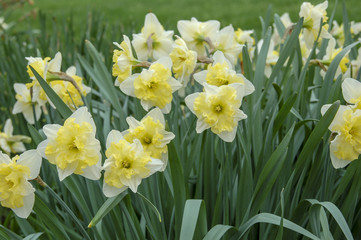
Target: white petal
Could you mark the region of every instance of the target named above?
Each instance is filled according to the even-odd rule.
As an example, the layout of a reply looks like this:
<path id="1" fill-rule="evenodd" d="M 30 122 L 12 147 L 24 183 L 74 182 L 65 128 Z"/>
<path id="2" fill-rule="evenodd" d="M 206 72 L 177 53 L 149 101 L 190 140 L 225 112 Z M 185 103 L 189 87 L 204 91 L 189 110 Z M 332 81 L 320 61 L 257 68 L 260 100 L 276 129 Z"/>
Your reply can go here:
<path id="1" fill-rule="evenodd" d="M 142 120 L 148 117 L 153 117 L 151 118 L 155 121 L 159 120 L 162 125 L 165 126 L 165 123 L 164 116 L 160 109 L 156 107 L 157 108 L 152 109 L 149 113 L 146 114 Z"/>
<path id="2" fill-rule="evenodd" d="M 220 92 L 220 87 L 218 87 L 213 85 L 207 84 L 206 81 L 203 85 L 204 87 L 204 91 L 208 94 L 214 95 L 218 94 L 219 90 Z"/>
<path id="3" fill-rule="evenodd" d="M 332 164 L 336 169 L 345 167 L 346 166 L 350 163 L 352 162 L 347 160 L 337 158 L 334 154 L 333 152 L 337 151 L 337 147 L 339 139 L 339 136 L 335 136 L 337 137 L 330 143 L 330 155 Z"/>
<path id="4" fill-rule="evenodd" d="M 37 146 L 37 149 L 40 154 L 43 158 L 47 159 L 46 155 L 45 154 L 45 150 L 48 144 L 49 140 L 47 139 L 43 141 Z"/>
<path id="5" fill-rule="evenodd" d="M 28 92 L 29 94 L 29 89 L 27 88 L 25 84 L 15 83 L 14 85 L 14 89 L 16 93 L 22 95 L 22 96 L 27 94 Z"/>
<path id="6" fill-rule="evenodd" d="M 48 64 L 48 70 L 51 71 L 56 72 L 60 72 L 62 59 L 62 56 L 60 52 L 57 52 L 53 60 L 51 60 Z"/>
<path id="7" fill-rule="evenodd" d="M 176 91 L 182 87 L 183 85 L 178 81 L 172 77 L 171 76 L 168 80 L 168 84 L 171 86 L 172 92 L 172 93 Z"/>
<path id="8" fill-rule="evenodd" d="M 189 95 L 185 98 L 185 102 L 187 106 L 191 111 L 194 115 L 195 113 L 194 108 L 194 104 L 195 100 L 199 95 L 201 93 L 194 93 Z"/>
<path id="9" fill-rule="evenodd" d="M 163 135 L 163 139 L 162 137 L 160 147 L 164 147 L 166 145 L 172 140 L 176 137 L 175 136 L 172 132 L 169 132 L 165 130 L 161 129 L 160 131 L 159 129 L 159 133 Z"/>
<path id="10" fill-rule="evenodd" d="M 44 134 L 46 135 L 48 139 L 55 139 L 57 136 L 57 134 L 61 126 L 62 125 L 56 124 L 48 124 L 44 126 L 43 129 Z"/>
<path id="11" fill-rule="evenodd" d="M 158 171 L 162 172 L 166 169 L 168 161 L 168 152 L 164 153 L 162 153 L 162 159 L 161 159 L 163 163 L 163 167 Z"/>
<path id="12" fill-rule="evenodd" d="M 167 57 L 172 50 L 173 41 L 168 39 L 163 39 L 159 41 L 159 46 L 155 49 L 153 49 L 153 58 L 156 59 L 160 59 L 164 57 Z M 166 65 L 169 66 L 169 64 Z"/>
<path id="13" fill-rule="evenodd" d="M 242 99 L 245 95 L 245 90 L 246 86 L 244 84 L 238 83 L 233 83 L 228 85 L 228 86 L 232 87 L 236 90 L 237 94 L 237 99 L 242 100 Z"/>
<path id="14" fill-rule="evenodd" d="M 128 124 L 130 129 L 134 129 L 137 128 L 137 127 L 142 125 L 140 122 L 133 117 L 128 117 L 127 116 L 126 121 Z"/>
<path id="15" fill-rule="evenodd" d="M 226 62 L 229 68 L 232 69 L 233 69 L 233 66 L 224 55 L 223 52 L 222 52 L 218 50 L 218 51 L 215 52 L 212 58 L 213 58 L 214 61 L 212 65 L 214 66 L 215 64 L 219 63 L 223 64 L 222 63 Z"/>
<path id="16" fill-rule="evenodd" d="M 92 166 L 89 166 L 83 169 L 84 172 L 81 174 L 79 174 L 91 180 L 98 180 L 101 176 L 101 156 L 99 152 L 99 160 L 97 164 Z"/>
<path id="17" fill-rule="evenodd" d="M 165 107 L 161 109 L 162 113 L 167 114 L 171 111 L 171 103 L 168 103 L 168 105 L 167 103 Z"/>
<path id="18" fill-rule="evenodd" d="M 202 71 L 201 71 L 197 73 L 196 72 L 193 76 L 196 81 L 202 85 L 203 85 L 204 82 L 206 82 L 206 77 L 208 73 L 208 70 L 204 70 Z"/>
<path id="19" fill-rule="evenodd" d="M 23 198 L 24 203 L 23 207 L 19 208 L 12 208 L 12 209 L 17 216 L 21 218 L 27 218 L 30 214 L 33 208 L 35 200 L 35 196 L 34 193 L 31 193 Z"/>
<path id="20" fill-rule="evenodd" d="M 122 178 L 121 181 L 123 184 L 127 186 L 135 193 L 137 192 L 137 189 L 141 182 L 142 178 L 138 176 L 134 176 L 134 177 L 130 179 Z"/>
<path id="21" fill-rule="evenodd" d="M 352 108 L 349 106 L 340 105 L 340 106 L 333 120 L 328 128 L 328 129 L 332 131 L 333 127 L 336 125 L 343 125 L 345 121 L 343 118 L 343 112 Z M 327 105 L 323 105 L 321 109 L 321 114 L 324 115 L 331 105 L 332 104 L 325 104 Z"/>
<path id="22" fill-rule="evenodd" d="M 154 106 L 152 102 L 141 99 L 141 105 L 145 111 L 147 111 L 152 107 Z"/>
<path id="23" fill-rule="evenodd" d="M 223 141 L 228 142 L 232 142 L 234 139 L 236 135 L 237 129 L 237 125 L 232 131 L 228 132 L 229 131 L 224 131 L 219 134 L 217 134 Z"/>
<path id="24" fill-rule="evenodd" d="M 351 78 L 346 78 L 342 83 L 342 90 L 343 96 L 346 101 L 346 102 L 350 103 L 350 100 L 353 99 L 359 99 L 357 98 L 361 97 L 361 82 Z"/>
<path id="25" fill-rule="evenodd" d="M 104 180 L 103 187 L 103 192 L 106 197 L 113 197 L 118 195 L 122 192 L 126 190 L 128 187 L 126 186 L 121 187 L 123 188 L 117 188 L 109 185 L 105 183 L 105 182 Z"/>
<path id="26" fill-rule="evenodd" d="M 13 126 L 11 120 L 12 119 L 7 119 L 4 126 L 4 133 L 8 135 L 8 136 L 12 136 L 13 132 Z"/>
<path id="27" fill-rule="evenodd" d="M 29 167 L 30 171 L 29 179 L 33 179 L 37 177 L 39 174 L 42 161 L 42 157 L 41 156 L 37 150 L 28 150 L 20 155 L 19 159 L 17 162 L 17 164 L 23 165 Z"/>
<path id="28" fill-rule="evenodd" d="M 66 71 L 66 74 L 70 76 L 72 76 L 76 75 L 76 67 L 74 66 L 69 67 Z"/>
<path id="29" fill-rule="evenodd" d="M 151 67 L 153 64 L 157 64 L 157 63 L 161 64 L 167 68 L 167 69 L 171 69 L 172 65 L 172 61 L 170 57 L 162 57 L 160 58 L 156 61 L 153 63 L 152 63 Z"/>
<path id="30" fill-rule="evenodd" d="M 132 75 L 119 84 L 119 87 L 121 91 L 127 95 L 134 97 L 136 97 L 134 91 L 134 80 L 141 74 L 134 74 Z"/>
<path id="31" fill-rule="evenodd" d="M 110 131 L 107 137 L 106 144 L 106 148 L 109 148 L 112 142 L 117 143 L 121 140 L 124 139 L 121 133 L 117 130 L 114 130 Z"/>
<path id="32" fill-rule="evenodd" d="M 75 118 L 75 122 L 79 124 L 84 123 L 82 122 L 87 122 L 91 124 L 94 135 L 96 131 L 96 127 L 93 119 L 92 116 L 88 110 L 88 108 L 84 106 L 77 109 L 69 118 Z"/>
<path id="33" fill-rule="evenodd" d="M 0 151 L 0 164 L 4 163 L 7 164 L 11 163 L 11 161 L 10 157 L 6 154 L 5 154 Z"/>
<path id="34" fill-rule="evenodd" d="M 73 174 L 76 169 L 78 165 L 77 161 L 76 163 L 72 163 L 70 164 L 63 170 L 58 167 L 57 168 L 60 182 L 61 181 L 62 181 L 67 177 L 72 174 Z"/>
<path id="35" fill-rule="evenodd" d="M 199 119 L 197 121 L 196 128 L 196 132 L 199 133 L 200 133 L 209 128 L 211 127 L 206 123 L 203 121 Z"/>
<path id="36" fill-rule="evenodd" d="M 150 170 L 150 174 L 148 175 L 150 175 L 156 172 L 161 170 L 164 166 L 164 162 L 158 159 L 152 158 L 151 157 L 151 161 L 147 163 L 146 167 Z"/>

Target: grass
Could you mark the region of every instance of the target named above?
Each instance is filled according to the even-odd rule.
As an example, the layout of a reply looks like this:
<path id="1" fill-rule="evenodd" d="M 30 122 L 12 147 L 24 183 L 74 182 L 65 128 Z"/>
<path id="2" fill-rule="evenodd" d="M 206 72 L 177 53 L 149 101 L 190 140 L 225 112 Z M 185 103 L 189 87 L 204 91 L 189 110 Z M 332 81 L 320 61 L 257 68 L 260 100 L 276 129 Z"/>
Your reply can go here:
<path id="1" fill-rule="evenodd" d="M 298 18 L 299 8 L 303 1 L 299 0 L 295 1 L 289 0 L 275 0 L 269 1 L 261 0 L 257 1 L 249 0 L 226 0 L 222 1 L 216 0 L 200 1 L 184 0 L 180 1 L 172 0 L 154 0 L 150 1 L 142 0 L 80 0 L 74 1 L 64 0 L 60 1 L 54 0 L 34 0 L 34 6 L 27 5 L 22 9 L 16 9 L 12 15 L 11 19 L 17 19 L 22 16 L 23 20 L 18 27 L 23 28 L 30 24 L 38 23 L 37 19 L 33 17 L 24 17 L 32 10 L 40 11 L 59 20 L 69 17 L 72 13 L 77 31 L 87 21 L 87 12 L 92 12 L 101 13 L 105 21 L 111 25 L 120 25 L 122 29 L 129 29 L 134 26 L 137 32 L 143 25 L 145 13 L 154 12 L 157 16 L 162 24 L 168 29 L 176 29 L 177 21 L 194 17 L 203 21 L 213 19 L 219 20 L 223 27 L 231 24 L 236 28 L 260 30 L 260 21 L 259 16 L 265 16 L 268 7 L 272 6 L 272 12 L 280 15 L 288 11 L 294 23 Z M 346 0 L 347 8 L 349 19 L 356 21 L 361 21 L 361 16 L 358 11 L 361 5 L 359 0 Z M 342 0 L 335 6 L 335 1 L 331 0 L 329 4 L 328 12 L 330 16 L 332 10 L 337 7 L 335 18 L 338 22 L 342 22 Z M 320 3 L 321 1 L 310 0 L 314 4 Z"/>

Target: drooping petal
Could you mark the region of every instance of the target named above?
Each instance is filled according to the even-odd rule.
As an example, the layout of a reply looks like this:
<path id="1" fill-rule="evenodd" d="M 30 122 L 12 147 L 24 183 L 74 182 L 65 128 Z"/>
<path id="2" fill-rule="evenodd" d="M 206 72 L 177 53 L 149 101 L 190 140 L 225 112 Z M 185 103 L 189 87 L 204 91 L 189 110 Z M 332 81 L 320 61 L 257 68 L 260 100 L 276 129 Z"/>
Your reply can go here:
<path id="1" fill-rule="evenodd" d="M 361 82 L 351 78 L 346 78 L 342 83 L 341 88 L 342 86 L 342 90 L 343 96 L 346 102 L 351 103 L 352 98 L 353 99 L 357 99 L 361 97 Z"/>
<path id="2" fill-rule="evenodd" d="M 129 187 L 125 186 L 121 187 L 123 188 L 117 188 L 109 185 L 105 183 L 105 182 L 104 180 L 103 187 L 103 192 L 105 196 L 109 198 L 110 197 L 112 197 L 116 196 L 127 189 Z"/>

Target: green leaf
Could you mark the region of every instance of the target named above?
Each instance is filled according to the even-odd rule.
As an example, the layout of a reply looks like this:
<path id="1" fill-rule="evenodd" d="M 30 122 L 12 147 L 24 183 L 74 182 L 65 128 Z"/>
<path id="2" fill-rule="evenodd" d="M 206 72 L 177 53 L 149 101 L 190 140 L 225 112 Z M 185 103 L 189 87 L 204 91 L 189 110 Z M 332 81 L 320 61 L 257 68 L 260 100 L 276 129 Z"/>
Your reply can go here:
<path id="1" fill-rule="evenodd" d="M 122 192 L 122 193 L 114 197 L 108 198 L 106 201 L 100 208 L 87 227 L 90 228 L 94 226 L 108 213 L 116 206 L 121 202 L 121 201 L 127 194 L 126 192 Z"/>
<path id="2" fill-rule="evenodd" d="M 28 124 L 27 126 L 33 141 L 35 141 L 33 142 L 37 145 L 43 141 L 44 139 L 40 134 L 32 125 Z"/>
<path id="3" fill-rule="evenodd" d="M 279 226 L 281 222 L 281 217 L 268 213 L 261 213 L 257 215 L 248 220 L 247 222 L 239 227 L 240 237 L 241 237 L 254 225 L 258 223 L 267 223 L 277 225 Z M 298 233 L 302 234 L 302 235 L 315 240 L 319 240 L 319 238 L 307 230 L 300 226 L 286 219 L 283 221 L 284 227 Z"/>
<path id="4" fill-rule="evenodd" d="M 39 237 L 44 233 L 40 232 L 38 233 L 31 234 L 27 236 L 22 240 L 34 240 L 39 239 Z"/>
<path id="5" fill-rule="evenodd" d="M 141 197 L 151 208 L 157 217 L 158 217 L 159 221 L 159 222 L 163 222 L 161 220 L 161 216 L 158 210 L 154 204 L 148 199 L 143 195 L 141 193 L 137 192 L 138 195 L 141 196 Z"/>
<path id="6" fill-rule="evenodd" d="M 232 226 L 226 225 L 222 225 L 218 224 L 220 225 L 215 225 L 206 235 L 203 239 L 204 240 L 217 240 L 221 239 L 224 235 L 230 231 L 236 231 L 237 229 Z"/>
<path id="7" fill-rule="evenodd" d="M 66 119 L 67 118 L 72 114 L 72 112 L 69 108 L 55 92 L 48 84 L 36 71 L 30 64 L 29 66 L 34 75 L 45 92 L 46 94 L 54 105 L 61 116 Z"/>
<path id="8" fill-rule="evenodd" d="M 195 232 L 199 232 L 201 236 L 205 235 L 207 231 L 206 211 L 205 208 L 204 201 L 202 200 L 197 200 L 193 199 L 191 200 L 187 200 L 184 209 L 182 224 L 180 235 L 180 240 L 185 240 L 194 239 Z M 197 225 L 199 228 L 196 229 Z"/>
<path id="9" fill-rule="evenodd" d="M 70 239 L 64 228 L 63 223 L 59 221 L 58 217 L 57 217 L 39 197 L 36 193 L 36 198 L 34 206 L 34 210 L 38 216 L 42 219 L 42 221 L 48 228 L 56 240 L 57 239 L 66 239 L 70 240 Z"/>
<path id="10" fill-rule="evenodd" d="M 344 234 L 347 240 L 352 240 L 354 239 L 346 221 L 340 210 L 336 207 L 336 205 L 331 202 L 319 202 L 318 200 L 312 199 L 306 199 L 306 201 L 307 201 L 313 205 L 319 205 L 327 209 L 331 214 L 334 218 Z"/>

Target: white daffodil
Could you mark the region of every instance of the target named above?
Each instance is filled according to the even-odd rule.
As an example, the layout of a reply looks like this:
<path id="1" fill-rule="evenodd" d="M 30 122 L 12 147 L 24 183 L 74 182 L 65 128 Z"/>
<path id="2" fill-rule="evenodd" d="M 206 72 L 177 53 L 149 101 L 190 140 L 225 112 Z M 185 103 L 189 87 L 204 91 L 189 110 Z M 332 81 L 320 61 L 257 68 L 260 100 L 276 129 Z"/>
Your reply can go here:
<path id="1" fill-rule="evenodd" d="M 350 78 L 346 78 L 342 83 L 341 87 L 342 89 L 343 96 L 346 102 L 353 105 L 351 106 L 356 109 L 360 109 L 361 111 L 361 82 L 360 82 L 355 79 Z"/>
<path id="2" fill-rule="evenodd" d="M 134 58 L 131 45 L 129 38 L 125 35 L 123 35 L 123 43 L 119 44 L 115 42 L 113 44 L 119 48 L 120 50 L 115 49 L 113 55 L 113 62 L 112 73 L 115 78 L 116 76 L 115 85 L 115 86 L 119 86 L 120 83 L 130 76 L 131 76 L 132 72 L 132 68 L 138 61 Z"/>
<path id="3" fill-rule="evenodd" d="M 303 64 L 305 64 L 311 52 L 311 49 L 308 48 L 303 36 L 302 32 L 299 37 L 299 39 L 301 51 Z"/>
<path id="4" fill-rule="evenodd" d="M 186 86 L 190 79 L 189 77 L 193 72 L 196 66 L 197 60 L 197 54 L 194 50 L 189 50 L 186 44 L 182 39 L 178 37 L 178 38 L 175 42 L 174 47 L 170 55 L 173 65 L 172 69 L 175 76 L 180 82 L 183 86 L 179 91 L 183 90 L 181 95 L 184 96 L 184 91 Z"/>
<path id="5" fill-rule="evenodd" d="M 289 26 L 290 28 L 293 24 L 293 23 L 290 18 L 289 13 L 284 13 L 280 18 L 280 19 L 282 23 L 286 30 Z M 276 45 L 280 44 L 283 37 L 284 36 L 280 36 L 280 35 L 277 28 L 275 24 L 273 24 L 273 27 L 274 31 L 272 37 L 272 39 L 275 44 Z"/>
<path id="6" fill-rule="evenodd" d="M 81 175 L 89 179 L 96 180 L 100 178 L 101 165 L 100 142 L 95 138 L 96 128 L 91 115 L 86 107 L 82 107 L 77 110 L 65 121 L 63 126 L 56 124 L 48 124 L 43 127 L 44 134 L 48 137 L 38 145 L 38 149 L 42 156 L 51 163 L 57 166 L 60 181 L 73 173 Z"/>
<path id="7" fill-rule="evenodd" d="M 237 131 L 238 121 L 239 121 L 248 117 L 239 109 L 241 105 L 244 94 L 244 85 L 239 83 L 234 83 L 227 85 L 223 85 L 219 87 L 210 85 L 204 82 L 204 92 L 191 94 L 184 99 L 187 106 L 198 118 L 196 128 L 197 133 L 200 133 L 209 128 L 223 140 L 227 142 L 232 142 L 234 139 Z"/>
<path id="8" fill-rule="evenodd" d="M 51 58 L 47 57 L 43 59 L 39 57 L 25 57 L 28 61 L 27 71 L 30 77 L 33 81 L 32 86 L 32 98 L 33 102 L 38 102 L 41 106 L 45 105 L 48 100 L 46 94 L 36 79 L 34 75 L 29 66 L 33 67 L 40 76 L 46 81 L 47 77 L 49 71 L 54 72 L 60 72 L 62 60 L 62 56 L 60 52 L 59 52 L 55 55 L 54 59 L 50 60 Z"/>
<path id="9" fill-rule="evenodd" d="M 243 45 L 239 44 L 235 39 L 235 34 L 232 25 L 230 25 L 226 27 L 217 32 L 216 36 L 212 39 L 213 47 L 214 45 L 214 50 L 218 50 L 222 52 L 223 52 L 224 56 L 233 64 L 233 66 L 237 64 L 237 59 L 242 50 L 243 46 Z"/>
<path id="10" fill-rule="evenodd" d="M 159 171 L 164 171 L 167 165 L 168 159 L 168 151 L 167 144 L 176 136 L 171 132 L 165 131 L 165 122 L 163 114 L 159 108 L 154 108 L 139 121 L 132 117 L 128 117 L 126 120 L 129 125 L 129 129 L 123 132 L 124 139 L 131 143 L 135 140 L 139 140 L 142 145 L 145 152 L 149 152 L 151 158 L 162 159 L 163 166 Z"/>
<path id="11" fill-rule="evenodd" d="M 192 17 L 190 21 L 188 20 L 182 20 L 178 21 L 177 26 L 179 32 L 182 38 L 186 43 L 189 49 L 196 51 L 199 56 L 206 56 L 205 46 L 209 49 L 209 45 L 210 41 L 214 38 L 218 31 L 219 31 L 220 25 L 219 21 L 214 20 L 210 20 L 205 22 L 199 22 L 196 18 Z"/>
<path id="12" fill-rule="evenodd" d="M 0 198 L 1 206 L 11 208 L 16 215 L 21 218 L 27 218 L 31 212 L 34 204 L 35 198 L 34 194 L 35 190 L 32 185 L 32 184 L 27 181 L 36 178 L 39 174 L 42 158 L 36 150 L 29 150 L 18 156 L 16 156 L 12 159 L 7 155 L 0 152 Z"/>
<path id="13" fill-rule="evenodd" d="M 279 52 L 275 50 L 275 44 L 271 38 L 267 54 L 265 69 L 265 75 L 269 78 L 272 72 L 272 66 L 273 66 L 277 63 L 279 56 Z M 258 53 L 259 53 L 263 45 L 263 39 L 262 39 L 257 43 L 257 47 Z M 251 54 L 254 55 L 254 54 L 255 53 Z"/>
<path id="14" fill-rule="evenodd" d="M 79 107 L 84 105 L 82 97 L 82 95 L 85 96 L 91 91 L 91 88 L 87 87 L 83 82 L 83 78 L 79 76 L 76 75 L 76 69 L 73 65 L 67 69 L 65 73 L 73 79 L 79 89 L 78 89 L 74 86 L 72 82 L 61 80 L 54 80 L 49 83 L 52 88 L 63 101 L 70 109 L 75 110 Z M 49 99 L 49 103 L 55 108 L 53 105 Z"/>
<path id="15" fill-rule="evenodd" d="M 325 56 L 323 58 L 322 63 L 326 65 L 326 66 L 330 65 L 333 60 L 337 55 L 338 53 L 342 51 L 342 48 L 336 48 L 336 40 L 333 38 L 331 38 L 328 43 L 328 47 L 327 47 Z M 338 75 L 342 74 L 343 78 L 348 77 L 350 74 L 350 69 L 348 68 L 348 64 L 350 61 L 348 55 L 347 53 L 341 60 L 338 66 L 335 76 L 336 79 Z M 324 78 L 325 72 L 321 69 L 321 74 Z"/>
<path id="16" fill-rule="evenodd" d="M 133 192 L 137 192 L 137 189 L 143 179 L 148 177 L 157 171 L 161 170 L 164 164 L 161 160 L 150 157 L 149 153 L 144 151 L 142 145 L 138 139 L 136 139 L 131 143 L 125 140 L 120 132 L 113 129 L 108 135 L 106 145 L 107 148 L 106 153 L 107 158 L 104 163 L 103 168 L 105 172 L 104 175 L 103 192 L 106 197 L 112 197 L 118 195 L 129 187 Z"/>
<path id="17" fill-rule="evenodd" d="M 0 130 L 0 148 L 8 154 L 13 153 L 18 153 L 23 152 L 26 150 L 24 145 L 23 142 L 30 142 L 31 138 L 21 135 L 13 135 L 13 126 L 11 120 L 12 119 L 7 119 L 4 126 L 3 131 L 2 133 Z"/>
<path id="18" fill-rule="evenodd" d="M 249 50 L 255 43 L 255 41 L 254 38 L 250 35 L 254 34 L 254 30 L 243 30 L 239 28 L 235 32 L 235 39 L 238 43 L 242 45 L 246 45 L 246 43 Z"/>
<path id="19" fill-rule="evenodd" d="M 324 38 L 328 39 L 331 38 L 331 34 L 329 34 L 328 29 L 328 24 L 326 24 L 327 20 L 327 14 L 326 10 L 328 6 L 328 0 L 322 3 L 315 6 L 308 2 L 303 2 L 300 9 L 299 16 L 304 18 L 303 25 L 304 29 L 303 32 L 306 44 L 308 48 L 312 48 L 313 44 L 317 37 L 320 29 L 321 19 L 323 24 L 320 35 L 320 39 Z"/>
<path id="20" fill-rule="evenodd" d="M 336 40 L 339 46 L 343 46 L 344 44 L 345 37 L 344 34 L 344 26 L 343 24 L 339 25 L 335 19 L 333 22 L 332 31 L 331 29 L 330 33 Z"/>
<path id="21" fill-rule="evenodd" d="M 141 31 L 141 33 L 133 34 L 133 39 L 132 43 L 136 52 L 138 59 L 144 61 L 151 58 L 156 60 L 164 56 L 168 56 L 172 49 L 173 39 L 172 40 L 173 31 L 165 31 L 163 27 L 159 22 L 156 16 L 152 13 L 148 13 L 145 18 L 144 26 Z"/>
<path id="22" fill-rule="evenodd" d="M 14 106 L 13 109 L 12 114 L 15 114 L 22 113 L 24 117 L 28 123 L 33 124 L 35 123 L 35 119 L 39 121 L 41 114 L 41 109 L 38 103 L 36 102 L 32 102 L 30 91 L 26 84 L 15 83 L 14 85 L 14 89 L 16 93 L 16 97 L 17 101 Z M 33 108 L 34 106 L 34 110 L 33 112 Z M 35 113 L 35 117 L 34 119 L 34 115 Z"/>
<path id="23" fill-rule="evenodd" d="M 351 21 L 350 24 L 350 31 L 353 36 L 357 36 L 361 31 L 361 22 L 357 22 Z"/>
<path id="24" fill-rule="evenodd" d="M 234 83 L 239 83 L 244 85 L 244 97 L 250 94 L 254 91 L 254 87 L 252 83 L 248 80 L 241 74 L 234 71 L 233 66 L 223 54 L 221 51 L 217 51 L 212 57 L 213 61 L 212 65 L 209 65 L 208 69 L 194 74 L 194 77 L 196 81 L 203 85 L 206 83 L 210 85 L 218 86 L 219 87 L 223 85 L 228 85 Z"/>
<path id="25" fill-rule="evenodd" d="M 332 122 L 329 127 L 329 130 L 333 132 L 336 136 L 332 136 L 332 139 L 330 143 L 330 155 L 332 163 L 335 168 L 342 168 L 349 164 L 352 161 L 357 159 L 361 152 L 361 110 L 359 109 L 354 110 L 349 106 L 345 106 L 341 105 L 338 110 Z M 321 111 L 322 115 L 327 111 L 331 104 L 327 104 L 322 107 Z"/>
<path id="26" fill-rule="evenodd" d="M 169 113 L 171 109 L 171 102 L 173 98 L 172 93 L 182 87 L 182 84 L 172 77 L 171 69 L 172 65 L 172 60 L 168 57 L 163 57 L 158 60 L 150 65 L 149 69 L 143 69 L 140 74 L 134 74 L 121 83 L 119 87 L 121 91 L 130 96 L 136 97 L 141 100 L 141 104 L 143 108 L 147 111 L 154 106 L 159 107 L 163 113 Z"/>

